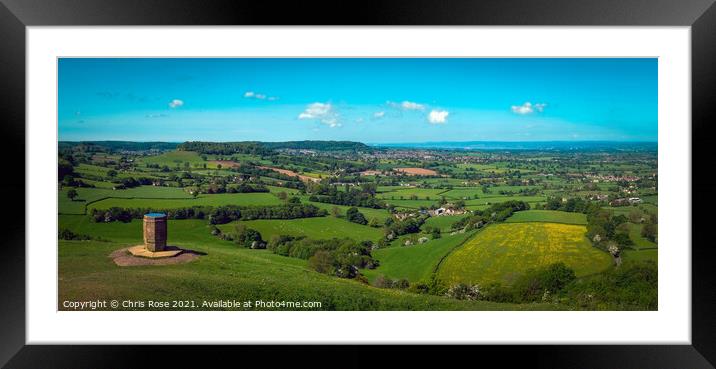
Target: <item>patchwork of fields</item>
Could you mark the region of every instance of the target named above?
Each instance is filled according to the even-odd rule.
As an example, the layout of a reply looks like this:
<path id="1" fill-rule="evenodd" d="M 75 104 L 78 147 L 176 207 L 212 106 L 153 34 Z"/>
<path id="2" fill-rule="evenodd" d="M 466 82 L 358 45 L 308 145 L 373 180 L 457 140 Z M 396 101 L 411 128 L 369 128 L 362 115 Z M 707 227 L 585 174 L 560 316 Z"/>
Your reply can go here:
<path id="1" fill-rule="evenodd" d="M 239 300 L 321 301 L 320 310 L 551 310 L 565 308 L 555 304 L 534 304 L 526 305 L 497 303 L 482 301 L 461 301 L 438 296 L 412 294 L 406 291 L 380 289 L 364 285 L 351 280 L 336 278 L 309 270 L 305 260 L 280 256 L 265 250 L 245 249 L 211 235 L 205 222 L 197 220 L 169 221 L 170 244 L 205 253 L 198 261 L 189 264 L 124 268 L 116 266 L 108 256 L 112 251 L 141 242 L 141 221 L 135 220 L 129 223 L 91 223 L 86 216 L 61 215 L 60 226 L 110 241 L 59 241 L 59 300 L 113 299 L 124 300 L 167 300 L 189 297 L 198 301 L 224 300 L 228 297 Z"/>
<path id="2" fill-rule="evenodd" d="M 306 151 L 245 151 L 224 155 L 220 145 L 201 152 L 178 150 L 141 153 L 130 151 L 103 153 L 76 151 L 72 174 L 58 182 L 60 299 L 175 299 L 190 296 L 197 299 L 321 300 L 323 310 L 535 310 L 574 309 L 575 305 L 556 300 L 549 303 L 514 304 L 464 300 L 446 293 L 458 283 L 486 285 L 497 281 L 507 287 L 528 270 L 562 262 L 575 271 L 579 283 L 614 270 L 612 257 L 602 250 L 609 239 L 594 247 L 586 237 L 588 206 L 566 208 L 567 199 L 577 199 L 621 220 L 617 230 L 626 246 L 621 251 L 624 265 L 659 260 L 653 231 L 658 199 L 655 186 L 638 190 L 644 201 L 636 206 L 609 207 L 609 202 L 589 199 L 595 195 L 617 196 L 634 181 L 591 183 L 580 171 L 613 175 L 612 170 L 626 171 L 618 175 L 640 175 L 643 181 L 652 180 L 648 165 L 603 163 L 614 158 L 597 153 L 577 165 L 571 153 L 506 153 L 442 152 L 405 158 L 406 152 L 383 152 L 365 161 L 366 153 Z M 102 217 L 98 223 L 85 214 L 93 209 L 139 208 L 157 211 L 198 206 L 213 208 L 226 205 L 262 207 L 301 202 L 327 211 L 327 216 L 294 219 L 286 213 L 265 215 L 286 208 L 256 209 L 257 216 L 274 219 L 240 220 L 215 226 L 228 238 L 222 238 L 208 219 L 169 219 L 169 245 L 207 253 L 191 263 L 177 265 L 117 267 L 108 256 L 114 250 L 143 243 L 141 219 Z M 240 235 L 256 230 L 263 240 L 273 244 L 257 243 L 267 250 L 244 248 Z M 467 214 L 450 216 L 428 216 L 438 207 L 452 208 Z M 329 253 L 324 270 L 304 259 L 318 256 L 317 252 Z M 416 168 L 411 175 L 430 167 L 432 177 L 400 174 L 395 168 Z M 279 235 L 306 237 L 304 241 L 276 246 Z M 215 211 L 211 219 L 219 224 L 237 218 Z M 298 247 L 300 252 L 273 254 L 279 248 Z M 318 241 L 335 238 L 345 239 L 336 245 Z M 287 178 L 279 173 L 301 175 L 303 180 Z M 356 204 L 361 217 L 357 217 L 350 204 Z M 352 275 L 338 274 L 347 270 L 356 272 Z M 370 176 L 359 175 L 365 170 L 372 171 Z"/>

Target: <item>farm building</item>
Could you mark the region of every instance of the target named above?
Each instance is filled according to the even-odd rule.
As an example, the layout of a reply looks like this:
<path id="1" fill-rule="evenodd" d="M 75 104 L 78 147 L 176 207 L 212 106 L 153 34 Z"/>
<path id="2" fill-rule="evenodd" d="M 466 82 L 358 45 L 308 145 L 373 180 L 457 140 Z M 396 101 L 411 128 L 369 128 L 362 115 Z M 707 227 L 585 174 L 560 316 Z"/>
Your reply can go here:
<path id="1" fill-rule="evenodd" d="M 446 206 L 438 208 L 438 209 L 428 211 L 429 216 L 443 216 L 458 215 L 465 214 L 467 210 L 461 209 L 456 209 L 451 206 L 447 205 Z"/>
<path id="2" fill-rule="evenodd" d="M 616 199 L 610 202 L 610 206 L 625 206 L 638 204 L 642 202 L 642 200 L 638 197 L 632 197 L 628 198 L 622 198 Z"/>

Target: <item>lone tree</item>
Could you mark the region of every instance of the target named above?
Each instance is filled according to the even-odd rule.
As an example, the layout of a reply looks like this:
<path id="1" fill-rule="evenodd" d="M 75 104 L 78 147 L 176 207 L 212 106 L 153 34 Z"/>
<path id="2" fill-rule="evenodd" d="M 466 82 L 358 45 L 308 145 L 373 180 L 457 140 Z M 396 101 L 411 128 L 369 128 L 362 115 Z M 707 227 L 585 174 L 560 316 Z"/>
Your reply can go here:
<path id="1" fill-rule="evenodd" d="M 234 241 L 236 244 L 247 248 L 258 249 L 262 249 L 266 247 L 265 243 L 262 238 L 261 234 L 257 231 L 253 229 L 249 228 L 242 224 L 238 224 L 235 228 Z"/>
<path id="2" fill-rule="evenodd" d="M 433 239 L 438 239 L 442 237 L 441 234 L 440 228 L 436 227 L 431 230 L 431 235 Z"/>
<path id="3" fill-rule="evenodd" d="M 352 207 L 347 210 L 346 214 L 346 218 L 348 221 L 363 225 L 366 225 L 368 222 L 363 214 L 355 207 Z"/>
<path id="4" fill-rule="evenodd" d="M 657 224 L 651 222 L 647 222 L 649 223 L 644 224 L 642 228 L 641 233 L 642 237 L 643 237 L 653 242 L 656 242 L 657 238 L 658 231 L 658 227 Z"/>
<path id="5" fill-rule="evenodd" d="M 308 263 L 310 267 L 320 273 L 333 274 L 335 271 L 335 259 L 333 255 L 329 252 L 325 250 L 318 250 L 315 254 L 308 259 Z"/>
<path id="6" fill-rule="evenodd" d="M 74 199 L 78 196 L 78 192 L 74 189 L 70 189 L 67 193 L 67 197 L 71 200 L 74 201 Z"/>

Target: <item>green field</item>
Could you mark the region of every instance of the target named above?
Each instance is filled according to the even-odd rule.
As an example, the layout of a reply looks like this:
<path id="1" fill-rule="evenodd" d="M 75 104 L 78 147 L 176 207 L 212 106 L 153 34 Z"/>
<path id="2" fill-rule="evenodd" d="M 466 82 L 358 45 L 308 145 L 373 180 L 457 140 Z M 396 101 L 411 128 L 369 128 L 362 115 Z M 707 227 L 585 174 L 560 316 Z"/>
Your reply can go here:
<path id="1" fill-rule="evenodd" d="M 75 188 L 79 195 L 75 200 L 70 200 L 67 196 L 68 187 L 58 191 L 58 205 L 60 214 L 83 214 L 86 205 L 101 199 L 112 197 L 130 199 L 135 198 L 170 199 L 191 199 L 191 195 L 186 192 L 182 188 L 172 187 L 141 186 L 122 190 L 115 190 L 103 188 Z"/>
<path id="2" fill-rule="evenodd" d="M 641 197 L 643 202 L 647 204 L 656 205 L 658 205 L 658 195 L 649 195 Z"/>
<path id="3" fill-rule="evenodd" d="M 417 199 L 424 200 L 428 198 L 432 200 L 436 200 L 440 198 L 442 193 L 447 191 L 444 189 L 416 188 L 403 188 L 385 192 L 378 193 L 376 197 L 386 199 L 393 199 L 397 200 L 401 199 L 408 200 L 412 196 L 417 196 Z"/>
<path id="4" fill-rule="evenodd" d="M 199 195 L 196 199 L 192 198 L 184 199 L 164 199 L 154 198 L 150 199 L 142 198 L 111 198 L 98 201 L 88 205 L 88 208 L 105 209 L 113 207 L 136 208 L 172 209 L 196 206 L 214 206 L 235 205 L 239 206 L 262 205 L 279 205 L 283 202 L 271 193 L 239 193 L 233 194 L 225 193 L 219 194 Z"/>
<path id="5" fill-rule="evenodd" d="M 622 259 L 624 263 L 644 261 L 651 261 L 658 262 L 658 249 L 645 249 L 643 250 L 624 250 L 621 255 Z"/>
<path id="6" fill-rule="evenodd" d="M 481 188 L 477 187 L 467 187 L 463 188 L 457 188 L 447 191 L 441 195 L 451 199 L 474 199 L 474 196 L 483 197 L 484 193 L 482 192 Z"/>
<path id="7" fill-rule="evenodd" d="M 378 221 L 383 222 L 391 215 L 388 211 L 384 209 L 378 209 L 359 207 L 358 210 L 364 215 L 367 220 L 374 218 L 380 220 Z M 334 207 L 340 209 L 342 215 L 345 215 L 346 211 L 351 207 L 349 206 L 337 205 L 325 203 L 307 201 L 308 195 L 301 198 L 303 202 L 317 206 L 319 208 L 327 210 L 330 213 Z"/>
<path id="8" fill-rule="evenodd" d="M 104 181 L 100 181 L 87 179 L 83 179 L 83 182 L 92 185 L 96 188 L 101 189 L 112 189 L 116 184 L 110 182 Z"/>
<path id="9" fill-rule="evenodd" d="M 332 216 L 307 218 L 287 220 L 255 220 L 234 222 L 218 226 L 223 232 L 228 233 L 233 232 L 236 224 L 243 224 L 260 232 L 264 240 L 270 240 L 270 236 L 277 235 L 305 236 L 313 239 L 350 238 L 359 241 L 369 240 L 376 241 L 383 235 L 382 229 L 371 227 L 350 222 L 344 219 L 336 218 Z"/>
<path id="10" fill-rule="evenodd" d="M 60 223 L 96 237 L 111 238 L 114 242 L 82 241 L 59 241 L 59 301 L 97 299 L 116 300 L 162 300 L 191 299 L 195 301 L 232 299 L 246 301 L 264 300 L 317 301 L 321 303 L 320 310 L 552 310 L 565 308 L 555 304 L 533 304 L 525 305 L 456 300 L 437 296 L 412 294 L 404 291 L 379 289 L 350 280 L 333 277 L 315 272 L 308 268 L 305 260 L 280 256 L 264 250 L 245 249 L 211 235 L 205 222 L 194 220 L 169 221 L 170 232 L 169 243 L 208 254 L 193 263 L 175 265 L 122 267 L 115 265 L 108 256 L 112 251 L 141 242 L 141 221 L 136 220 L 129 223 L 89 223 L 86 216 L 60 216 Z M 208 310 L 199 306 L 196 310 Z"/>
<path id="11" fill-rule="evenodd" d="M 298 190 L 290 188 L 274 186 L 266 186 L 269 190 L 271 193 L 275 193 L 284 192 L 289 195 L 294 195 L 298 194 Z"/>
<path id="12" fill-rule="evenodd" d="M 108 173 L 112 168 L 96 165 L 81 163 L 74 168 L 75 174 L 87 180 L 98 179 L 109 179 Z M 116 170 L 116 179 L 120 179 L 133 177 L 135 179 L 140 177 L 151 178 L 157 178 L 161 177 L 162 173 L 149 170 L 145 168 L 134 168 L 134 170 L 128 171 Z"/>
<path id="13" fill-rule="evenodd" d="M 465 215 L 443 216 L 431 217 L 426 220 L 424 227 L 435 227 L 439 228 L 443 232 L 450 232 L 452 224 L 468 216 L 467 214 L 463 214 Z"/>
<path id="14" fill-rule="evenodd" d="M 446 235 L 438 239 L 431 240 L 425 243 L 406 247 L 398 246 L 375 250 L 372 255 L 380 261 L 380 266 L 373 270 L 366 270 L 365 273 L 372 282 L 378 275 L 382 275 L 388 278 L 397 279 L 405 278 L 411 282 L 428 281 L 430 277 L 441 258 L 472 235 L 472 233 L 464 233 L 452 236 Z"/>
<path id="15" fill-rule="evenodd" d="M 586 225 L 587 221 L 586 214 L 569 212 L 546 210 L 528 210 L 514 213 L 511 217 L 506 220 L 506 222 L 511 223 L 536 222 L 545 222 L 569 224 Z"/>
<path id="16" fill-rule="evenodd" d="M 490 225 L 452 253 L 443 261 L 438 270 L 438 277 L 449 284 L 454 284 L 460 282 L 486 284 L 493 282 L 509 284 L 528 269 L 540 267 L 559 262 L 563 262 L 573 269 L 578 277 L 600 272 L 610 267 L 612 263 L 611 258 L 608 254 L 593 247 L 584 235 L 587 229 L 583 226 L 552 223 L 507 223 Z"/>
<path id="17" fill-rule="evenodd" d="M 418 209 L 422 207 L 428 208 L 433 205 L 437 205 L 438 200 L 437 198 L 433 200 L 385 200 L 386 203 L 394 206 L 399 207 L 411 209 Z"/>
<path id="18" fill-rule="evenodd" d="M 482 210 L 486 209 L 490 207 L 490 205 L 482 204 L 484 205 L 469 205 L 465 207 L 468 210 L 473 211 L 478 210 Z"/>
<path id="19" fill-rule="evenodd" d="M 183 169 L 185 161 L 189 163 L 192 168 L 196 165 L 202 165 L 207 162 L 203 160 L 198 153 L 190 151 L 181 151 L 177 150 L 167 152 L 160 155 L 142 157 L 138 160 L 140 163 L 155 164 L 162 166 L 166 165 L 171 168 L 178 166 Z M 213 167 L 210 163 L 208 167 Z"/>
<path id="20" fill-rule="evenodd" d="M 629 231 L 629 237 L 634 243 L 635 248 L 639 249 L 646 248 L 654 248 L 658 247 L 657 244 L 641 236 L 641 232 L 643 225 L 641 224 L 628 223 Z"/>
<path id="21" fill-rule="evenodd" d="M 468 200 L 465 201 L 466 205 L 487 205 L 510 201 L 521 201 L 531 203 L 542 202 L 547 200 L 544 196 L 517 196 L 507 195 L 503 196 L 490 194 L 489 197 L 482 197 L 478 199 Z"/>

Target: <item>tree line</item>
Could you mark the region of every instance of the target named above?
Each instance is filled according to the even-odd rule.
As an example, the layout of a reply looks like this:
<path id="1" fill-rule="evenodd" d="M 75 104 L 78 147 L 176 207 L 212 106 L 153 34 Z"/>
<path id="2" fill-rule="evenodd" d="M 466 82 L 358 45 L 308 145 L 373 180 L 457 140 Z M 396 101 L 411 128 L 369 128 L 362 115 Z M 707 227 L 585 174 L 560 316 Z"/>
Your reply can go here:
<path id="1" fill-rule="evenodd" d="M 273 219 L 291 219 L 327 216 L 327 211 L 310 204 L 287 203 L 283 205 L 261 206 L 242 206 L 228 205 L 215 207 L 197 206 L 172 209 L 142 208 L 132 208 L 112 207 L 108 209 L 91 209 L 88 213 L 88 217 L 95 222 L 129 222 L 133 219 L 142 219 L 145 214 L 152 212 L 159 212 L 167 214 L 168 219 L 180 220 L 185 219 L 208 219 L 210 224 L 223 224 L 238 220 Z"/>
<path id="2" fill-rule="evenodd" d="M 452 224 L 451 228 L 454 230 L 460 230 L 458 229 L 469 230 L 479 228 L 491 222 L 502 222 L 518 211 L 529 210 L 530 206 L 527 202 L 513 200 L 495 204 L 483 210 L 475 210 L 472 215 L 463 218 Z"/>
<path id="3" fill-rule="evenodd" d="M 306 189 L 312 193 L 308 201 L 327 203 L 338 205 L 381 209 L 386 207 L 385 201 L 375 198 L 377 187 L 375 183 L 365 183 L 361 186 L 350 186 L 346 185 L 343 190 L 339 190 L 337 186 L 324 183 L 311 185 Z"/>
<path id="4" fill-rule="evenodd" d="M 189 141 L 181 144 L 176 148 L 179 150 L 197 152 L 203 154 L 210 154 L 227 155 L 238 154 L 261 155 L 270 155 L 273 151 L 264 147 L 261 143 L 249 141 L 243 142 L 211 142 Z"/>

